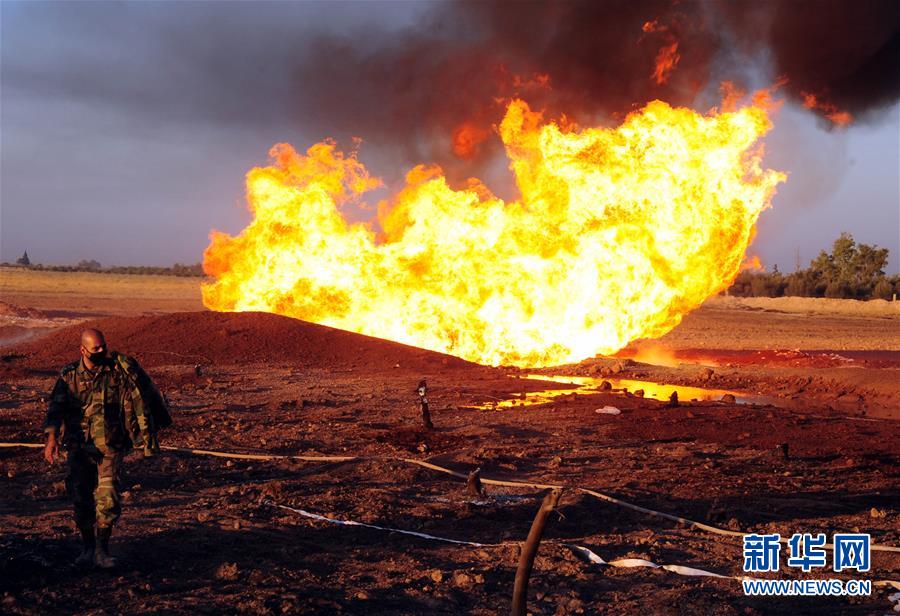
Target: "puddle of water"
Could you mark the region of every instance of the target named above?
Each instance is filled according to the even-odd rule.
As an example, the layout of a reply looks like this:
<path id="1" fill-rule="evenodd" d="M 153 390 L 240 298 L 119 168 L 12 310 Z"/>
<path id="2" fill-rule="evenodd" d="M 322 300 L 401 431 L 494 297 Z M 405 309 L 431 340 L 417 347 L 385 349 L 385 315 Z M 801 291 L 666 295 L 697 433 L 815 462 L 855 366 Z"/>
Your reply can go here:
<path id="1" fill-rule="evenodd" d="M 544 404 L 561 397 L 577 394 L 589 394 L 602 392 L 601 383 L 606 380 L 612 385 L 611 393 L 622 393 L 643 390 L 645 398 L 651 398 L 659 400 L 668 400 L 673 392 L 677 391 L 680 400 L 687 401 L 691 400 L 704 401 L 720 400 L 726 394 L 734 395 L 737 403 L 758 403 L 758 397 L 750 396 L 733 391 L 661 384 L 656 382 L 624 379 L 528 374 L 524 379 L 547 381 L 575 385 L 575 387 L 520 393 L 508 398 L 488 402 L 477 407 L 481 409 L 497 409 L 514 408 Z"/>
<path id="2" fill-rule="evenodd" d="M 524 379 L 547 381 L 575 385 L 575 387 L 514 394 L 509 398 L 492 401 L 474 407 L 484 410 L 516 408 L 543 404 L 551 402 L 558 398 L 574 394 L 589 394 L 602 392 L 601 383 L 607 380 L 612 387 L 610 393 L 622 393 L 643 390 L 643 397 L 667 401 L 676 390 L 680 401 L 718 401 L 728 394 L 733 395 L 737 404 L 771 405 L 783 408 L 804 410 L 809 406 L 808 402 L 760 395 L 756 395 L 730 390 L 700 388 L 681 385 L 672 385 L 642 380 L 588 377 L 529 374 Z M 890 418 L 890 415 L 883 415 L 879 409 L 871 408 L 867 409 L 857 404 L 851 408 L 841 409 L 851 413 L 867 410 L 871 417 Z M 865 419 L 850 417 L 850 419 Z"/>
<path id="3" fill-rule="evenodd" d="M 729 390 L 700 388 L 680 385 L 670 385 L 644 380 L 586 377 L 550 376 L 532 374 L 524 377 L 528 379 L 577 384 L 580 387 L 568 393 L 594 393 L 601 391 L 600 386 L 603 381 L 607 381 L 612 385 L 612 390 L 622 393 L 643 390 L 645 398 L 651 398 L 659 400 L 668 400 L 673 392 L 678 392 L 679 399 L 685 401 L 695 400 L 700 401 L 717 401 L 727 394 L 733 395 L 737 403 L 761 403 L 762 397 Z M 545 392 L 535 392 L 539 394 L 549 394 L 552 390 Z"/>

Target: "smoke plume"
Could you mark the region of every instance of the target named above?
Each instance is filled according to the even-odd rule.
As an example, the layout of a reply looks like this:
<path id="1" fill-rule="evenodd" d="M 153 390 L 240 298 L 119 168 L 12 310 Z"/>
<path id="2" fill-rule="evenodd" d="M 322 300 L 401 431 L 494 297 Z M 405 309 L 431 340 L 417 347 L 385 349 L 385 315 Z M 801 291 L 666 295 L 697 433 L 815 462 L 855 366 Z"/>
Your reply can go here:
<path id="1" fill-rule="evenodd" d="M 745 89 L 759 86 L 760 75 L 782 84 L 780 94 L 809 108 L 833 125 L 869 119 L 900 96 L 900 3 L 890 0 L 791 2 L 678 2 L 667 0 L 616 0 L 601 2 L 462 2 L 439 6 L 422 23 L 401 34 L 319 38 L 294 75 L 304 85 L 303 103 L 326 127 L 355 134 L 375 142 L 401 142 L 411 160 L 432 160 L 444 164 L 452 177 L 473 170 L 500 145 L 491 130 L 509 98 L 520 95 L 555 118 L 565 114 L 574 121 L 610 122 L 656 98 L 680 105 L 714 104 L 719 82 L 728 80 Z"/>

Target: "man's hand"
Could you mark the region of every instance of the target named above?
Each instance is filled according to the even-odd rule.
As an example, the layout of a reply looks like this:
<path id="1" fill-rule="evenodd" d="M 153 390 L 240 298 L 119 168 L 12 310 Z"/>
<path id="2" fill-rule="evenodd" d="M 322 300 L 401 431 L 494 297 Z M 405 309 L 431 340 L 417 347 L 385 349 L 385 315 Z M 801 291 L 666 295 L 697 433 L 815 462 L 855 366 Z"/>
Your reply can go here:
<path id="1" fill-rule="evenodd" d="M 44 457 L 47 462 L 51 464 L 55 463 L 59 456 L 59 445 L 55 433 L 51 432 L 48 435 L 48 439 L 44 451 Z"/>

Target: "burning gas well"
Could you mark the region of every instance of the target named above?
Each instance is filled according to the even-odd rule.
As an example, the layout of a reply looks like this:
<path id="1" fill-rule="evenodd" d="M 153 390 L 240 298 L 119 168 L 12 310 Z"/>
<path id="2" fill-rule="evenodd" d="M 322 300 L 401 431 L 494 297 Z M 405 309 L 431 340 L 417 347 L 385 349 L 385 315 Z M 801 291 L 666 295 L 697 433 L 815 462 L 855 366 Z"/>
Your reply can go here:
<path id="1" fill-rule="evenodd" d="M 255 218 L 237 237 L 213 231 L 203 266 L 215 281 L 203 286 L 204 305 L 214 310 L 271 312 L 445 353 L 488 365 L 547 366 L 616 352 L 635 339 L 659 337 L 675 327 L 686 313 L 729 285 L 739 271 L 756 222 L 787 175 L 761 166 L 763 136 L 771 127 L 766 96 L 758 96 L 741 108 L 704 114 L 654 101 L 627 116 L 618 128 L 584 127 L 546 120 L 523 100 L 511 100 L 498 128 L 520 196 L 509 203 L 494 196 L 488 186 L 473 178 L 463 189 L 451 189 L 440 168 L 420 164 L 408 172 L 404 189 L 380 205 L 377 223 L 349 223 L 341 208 L 360 201 L 366 192 L 381 185 L 353 153 L 342 153 L 332 141 L 317 143 L 302 154 L 286 143 L 271 148 L 272 165 L 251 170 L 246 177 L 248 206 Z"/>

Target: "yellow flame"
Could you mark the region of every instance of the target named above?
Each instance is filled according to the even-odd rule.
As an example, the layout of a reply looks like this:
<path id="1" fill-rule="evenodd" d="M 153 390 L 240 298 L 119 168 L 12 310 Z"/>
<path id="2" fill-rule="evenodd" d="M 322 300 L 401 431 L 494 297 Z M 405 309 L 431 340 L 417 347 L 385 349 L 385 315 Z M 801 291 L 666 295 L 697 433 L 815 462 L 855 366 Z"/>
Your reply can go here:
<path id="1" fill-rule="evenodd" d="M 756 221 L 786 175 L 761 168 L 762 147 L 756 142 L 771 127 L 765 107 L 753 105 L 731 112 L 705 115 L 656 101 L 629 115 L 619 128 L 562 129 L 518 100 L 511 102 L 499 128 L 522 198 L 504 203 L 475 179 L 463 190 L 452 190 L 438 168 L 419 166 L 408 172 L 405 188 L 378 211 L 383 234 L 367 223 L 348 223 L 340 209 L 380 183 L 354 156 L 342 154 L 330 140 L 313 146 L 303 156 L 285 143 L 272 147 L 273 165 L 248 172 L 247 197 L 254 219 L 237 237 L 214 231 L 204 257 L 205 270 L 217 280 L 202 287 L 204 303 L 210 309 L 224 311 L 268 311 L 446 353 L 490 365 L 546 366 L 616 352 L 634 339 L 659 337 L 675 327 L 685 314 L 731 283 L 740 267 Z"/>

